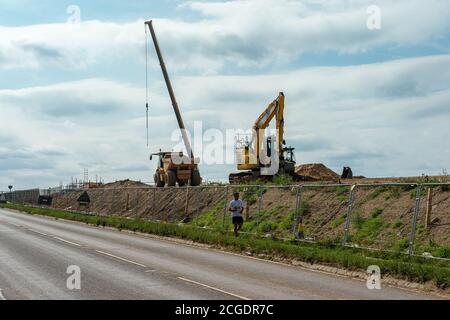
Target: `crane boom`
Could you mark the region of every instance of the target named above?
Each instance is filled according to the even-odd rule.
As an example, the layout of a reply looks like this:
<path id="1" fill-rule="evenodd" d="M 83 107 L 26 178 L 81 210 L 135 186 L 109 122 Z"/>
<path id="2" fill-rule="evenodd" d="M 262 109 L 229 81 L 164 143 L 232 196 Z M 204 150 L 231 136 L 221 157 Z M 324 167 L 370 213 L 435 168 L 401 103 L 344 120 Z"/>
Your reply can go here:
<path id="1" fill-rule="evenodd" d="M 152 20 L 144 22 L 149 27 L 152 38 L 154 45 L 160 64 L 161 68 L 164 78 L 169 94 L 176 117 L 182 136 L 185 147 L 190 158 L 191 162 L 194 162 L 194 157 L 193 152 L 180 111 L 172 86 L 162 54 L 159 45 L 153 26 Z"/>

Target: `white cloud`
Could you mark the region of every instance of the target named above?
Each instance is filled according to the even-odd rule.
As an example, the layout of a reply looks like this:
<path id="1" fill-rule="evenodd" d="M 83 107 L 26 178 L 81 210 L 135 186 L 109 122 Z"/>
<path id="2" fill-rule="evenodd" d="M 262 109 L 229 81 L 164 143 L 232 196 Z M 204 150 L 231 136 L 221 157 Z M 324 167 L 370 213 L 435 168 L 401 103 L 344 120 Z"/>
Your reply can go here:
<path id="1" fill-rule="evenodd" d="M 312 68 L 274 75 L 260 76 L 213 76 L 175 77 L 173 80 L 187 126 L 191 129 L 194 121 L 203 119 L 205 128 L 250 128 L 256 118 L 281 89 L 286 93 L 286 141 L 297 147 L 298 162 L 323 162 L 338 171 L 342 165 L 350 164 L 357 175 L 389 175 L 436 174 L 447 165 L 450 152 L 444 145 L 450 138 L 448 127 L 450 119 L 450 74 L 441 70 L 450 70 L 450 55 L 443 55 L 394 61 L 364 66 Z M 84 167 L 89 167 L 91 173 L 101 175 L 109 180 L 123 178 L 150 180 L 155 164 L 148 161 L 148 153 L 162 146 L 171 146 L 170 135 L 177 125 L 164 87 L 158 83 L 152 88 L 150 118 L 150 151 L 145 146 L 145 121 L 142 107 L 143 89 L 119 82 L 100 79 L 88 79 L 47 86 L 12 90 L 0 90 L 0 108 L 3 122 L 0 128 L 2 166 L 0 176 L 9 176 L 8 182 L 25 186 L 48 186 L 81 174 Z M 202 166 L 203 175 L 209 179 L 224 179 L 235 168 L 219 166 Z"/>
<path id="2" fill-rule="evenodd" d="M 258 67 L 274 64 L 283 65 L 305 52 L 338 52 L 342 54 L 362 52 L 389 45 L 400 46 L 430 42 L 441 35 L 448 33 L 450 25 L 450 13 L 447 0 L 401 0 L 397 1 L 383 0 L 376 1 L 382 11 L 382 30 L 371 31 L 366 28 L 367 6 L 374 4 L 372 0 L 338 0 L 330 1 L 308 0 L 301 1 L 281 0 L 244 0 L 217 2 L 189 2 L 181 6 L 186 10 L 199 13 L 201 18 L 191 21 L 156 19 L 157 32 L 165 54 L 173 61 L 172 69 L 189 69 L 209 73 L 216 73 L 227 66 Z M 86 21 L 77 26 L 66 24 L 53 24 L 16 27 L 0 27 L 0 68 L 39 68 L 45 66 L 56 66 L 64 68 L 84 68 L 98 64 L 109 59 L 113 61 L 123 58 L 143 59 L 143 20 L 129 23 L 121 23 L 93 21 Z"/>

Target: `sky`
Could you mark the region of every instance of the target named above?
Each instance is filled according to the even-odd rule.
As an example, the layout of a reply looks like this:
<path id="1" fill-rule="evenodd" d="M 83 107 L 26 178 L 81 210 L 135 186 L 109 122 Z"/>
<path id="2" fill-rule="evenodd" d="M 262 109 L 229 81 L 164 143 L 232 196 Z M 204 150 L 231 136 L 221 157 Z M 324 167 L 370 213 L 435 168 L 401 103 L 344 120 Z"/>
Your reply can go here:
<path id="1" fill-rule="evenodd" d="M 186 125 L 190 129 L 200 122 L 204 132 L 203 149 L 196 152 L 203 161 L 199 169 L 207 181 L 224 181 L 237 168 L 233 163 L 223 164 L 205 160 L 218 143 L 218 133 L 231 129 L 250 129 L 261 112 L 282 91 L 286 96 L 285 119 L 286 142 L 296 148 L 297 163 L 323 163 L 340 174 L 343 166 L 352 166 L 354 174 L 371 177 L 435 175 L 449 169 L 450 113 L 450 0 L 321 0 L 137 1 L 112 1 L 0 0 L 0 191 L 12 184 L 16 189 L 45 188 L 83 178 L 83 169 L 88 167 L 91 180 L 101 176 L 106 181 L 125 179 L 152 181 L 157 162 L 149 160 L 149 154 L 162 148 L 177 150 L 177 142 L 171 140 L 177 125 L 152 44 L 148 44 L 149 146 L 146 140 L 145 20 L 152 19 Z M 232 151 L 233 145 L 228 142 L 226 152 Z"/>

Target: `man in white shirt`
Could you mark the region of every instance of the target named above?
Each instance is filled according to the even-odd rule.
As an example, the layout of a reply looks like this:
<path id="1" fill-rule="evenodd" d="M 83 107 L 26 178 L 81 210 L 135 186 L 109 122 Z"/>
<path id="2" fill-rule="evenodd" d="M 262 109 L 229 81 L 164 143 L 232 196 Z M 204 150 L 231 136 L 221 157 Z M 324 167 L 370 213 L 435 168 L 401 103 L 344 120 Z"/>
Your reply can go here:
<path id="1" fill-rule="evenodd" d="M 234 226 L 234 233 L 237 238 L 238 234 L 238 233 L 242 228 L 244 221 L 243 217 L 244 205 L 242 200 L 240 200 L 240 196 L 238 192 L 237 192 L 235 193 L 234 194 L 234 200 L 232 200 L 229 206 L 229 211 L 232 212 L 232 222 Z"/>

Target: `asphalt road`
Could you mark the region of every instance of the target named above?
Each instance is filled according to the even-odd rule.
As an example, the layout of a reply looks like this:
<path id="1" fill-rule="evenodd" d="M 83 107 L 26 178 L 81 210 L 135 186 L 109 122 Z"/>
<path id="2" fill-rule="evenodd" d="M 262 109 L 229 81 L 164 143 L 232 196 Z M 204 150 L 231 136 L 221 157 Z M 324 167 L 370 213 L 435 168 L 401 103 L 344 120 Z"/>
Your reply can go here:
<path id="1" fill-rule="evenodd" d="M 0 300 L 21 299 L 188 299 L 196 300 L 211 299 L 429 299 L 435 296 L 385 286 L 380 290 L 368 290 L 364 281 L 341 277 L 247 257 L 181 244 L 176 242 L 111 230 L 92 227 L 82 224 L 23 214 L 0 209 Z M 81 289 L 69 290 L 66 283 L 69 276 L 67 270 L 69 266 L 79 266 L 81 273 Z"/>

